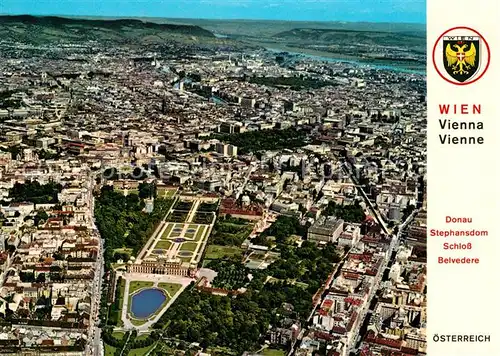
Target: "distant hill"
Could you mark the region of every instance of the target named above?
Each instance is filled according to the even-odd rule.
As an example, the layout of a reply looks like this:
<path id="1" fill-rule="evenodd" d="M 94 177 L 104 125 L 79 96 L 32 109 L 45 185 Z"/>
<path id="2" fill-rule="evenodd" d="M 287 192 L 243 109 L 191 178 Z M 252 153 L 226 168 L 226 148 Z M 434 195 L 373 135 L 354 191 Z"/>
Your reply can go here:
<path id="1" fill-rule="evenodd" d="M 314 21 L 290 21 L 268 20 L 248 20 L 200 19 L 148 18 L 147 20 L 153 22 L 162 22 L 197 25 L 216 33 L 235 36 L 270 37 L 277 33 L 288 31 L 298 28 L 327 29 L 332 30 L 371 31 L 383 32 L 416 33 L 425 35 L 426 31 L 426 25 L 413 23 L 374 23 L 366 22 Z"/>
<path id="2" fill-rule="evenodd" d="M 156 23 L 133 19 L 100 20 L 92 19 L 80 19 L 49 16 L 40 16 L 21 15 L 17 16 L 0 16 L 0 39 L 12 39 L 32 43 L 40 43 L 54 41 L 65 41 L 86 40 L 126 42 L 151 43 L 170 39 L 170 36 L 189 36 L 209 38 L 215 38 L 213 33 L 195 25 Z"/>
<path id="3" fill-rule="evenodd" d="M 302 28 L 296 28 L 291 30 L 278 33 L 273 36 L 274 40 L 309 43 L 336 44 L 346 45 L 350 43 L 357 45 L 361 44 L 365 45 L 382 46 L 386 47 L 391 46 L 399 46 L 403 45 L 408 48 L 415 47 L 425 47 L 426 41 L 425 32 L 417 31 L 394 32 L 390 31 L 361 31 L 337 29 L 324 29 Z"/>

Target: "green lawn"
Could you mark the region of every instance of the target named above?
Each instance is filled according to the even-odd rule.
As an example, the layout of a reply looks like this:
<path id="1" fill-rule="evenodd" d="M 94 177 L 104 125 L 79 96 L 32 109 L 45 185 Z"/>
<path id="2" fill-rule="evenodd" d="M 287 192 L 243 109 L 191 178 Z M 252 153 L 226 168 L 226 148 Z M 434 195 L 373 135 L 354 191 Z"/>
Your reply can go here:
<path id="1" fill-rule="evenodd" d="M 201 240 L 204 236 L 205 232 L 207 228 L 206 226 L 201 226 L 198 230 L 195 236 L 195 240 L 197 241 Z"/>
<path id="2" fill-rule="evenodd" d="M 139 340 L 138 341 L 147 339 L 149 335 L 150 334 L 143 334 L 139 335 L 135 340 Z"/>
<path id="3" fill-rule="evenodd" d="M 188 212 L 185 211 L 173 210 L 167 218 L 167 221 L 179 223 L 184 223 L 186 220 L 188 216 Z"/>
<path id="4" fill-rule="evenodd" d="M 254 225 L 247 222 L 242 222 L 238 220 L 234 219 L 227 220 L 225 219 L 219 219 L 216 223 L 212 231 L 211 240 L 212 244 L 219 245 L 236 246 L 240 246 L 244 240 L 248 238 L 252 231 L 254 227 Z"/>
<path id="5" fill-rule="evenodd" d="M 264 349 L 263 351 L 263 355 L 266 356 L 286 356 L 286 354 L 284 351 L 275 349 Z"/>
<path id="6" fill-rule="evenodd" d="M 124 296 L 125 286 L 125 281 L 126 283 L 125 279 L 121 279 L 120 282 L 120 284 L 116 286 L 116 287 L 120 289 L 120 293 L 119 294 L 122 300 Z"/>
<path id="7" fill-rule="evenodd" d="M 130 189 L 118 189 L 116 190 L 120 192 L 124 195 L 129 195 L 134 194 L 138 195 L 139 192 L 137 188 L 134 188 Z"/>
<path id="8" fill-rule="evenodd" d="M 142 356 L 146 355 L 149 351 L 155 347 L 155 344 L 152 345 L 144 348 L 138 349 L 133 349 L 127 354 L 130 356 Z"/>
<path id="9" fill-rule="evenodd" d="M 161 240 L 159 241 L 158 241 L 153 249 L 169 249 L 171 247 L 172 243 L 169 241 Z"/>
<path id="10" fill-rule="evenodd" d="M 231 348 L 218 346 L 216 347 L 211 347 L 207 349 L 207 351 L 209 354 L 218 355 L 237 355 L 235 352 L 230 349 Z"/>
<path id="11" fill-rule="evenodd" d="M 115 287 L 119 289 L 118 310 L 118 321 L 117 326 L 119 327 L 123 326 L 123 322 L 121 318 L 121 315 L 123 307 L 123 303 L 125 296 L 124 297 L 125 289 L 125 281 L 126 280 L 122 279 L 120 284 Z"/>
<path id="12" fill-rule="evenodd" d="M 116 352 L 116 348 L 112 346 L 105 344 L 104 345 L 105 350 L 104 355 L 107 356 L 114 356 L 115 352 Z"/>
<path id="13" fill-rule="evenodd" d="M 132 255 L 133 251 L 133 249 L 129 248 L 116 248 L 118 249 L 114 249 L 114 253 L 126 253 L 130 255 Z"/>
<path id="14" fill-rule="evenodd" d="M 240 247 L 232 246 L 231 246 L 230 246 L 208 245 L 205 257 L 207 259 L 218 259 L 227 256 L 241 255 L 243 251 Z"/>
<path id="15" fill-rule="evenodd" d="M 163 198 L 172 198 L 176 193 L 178 189 L 176 188 L 161 188 L 157 190 L 157 196 Z"/>
<path id="16" fill-rule="evenodd" d="M 192 258 L 193 257 L 185 257 L 179 256 L 178 258 L 183 262 L 191 262 Z"/>
<path id="17" fill-rule="evenodd" d="M 170 234 L 170 233 L 174 227 L 174 224 L 168 223 L 166 228 L 163 234 L 162 233 L 161 239 L 168 239 L 168 238 Z"/>
<path id="18" fill-rule="evenodd" d="M 174 283 L 159 283 L 158 286 L 160 288 L 166 290 L 171 297 L 173 297 L 182 287 L 182 285 Z"/>
<path id="19" fill-rule="evenodd" d="M 124 270 L 126 266 L 126 264 L 124 263 L 119 264 L 117 263 L 111 263 L 111 265 L 112 269 L 117 270 L 118 268 L 123 267 Z"/>
<path id="20" fill-rule="evenodd" d="M 112 336 L 115 338 L 119 340 L 124 339 L 122 338 L 126 335 L 125 334 L 124 332 L 114 332 L 113 331 Z"/>
<path id="21" fill-rule="evenodd" d="M 143 288 L 151 287 L 155 284 L 153 282 L 145 281 L 131 281 L 129 287 L 129 295 L 131 295 L 136 291 Z"/>
<path id="22" fill-rule="evenodd" d="M 198 247 L 198 243 L 190 242 L 184 242 L 180 248 L 180 250 L 188 251 L 192 252 L 196 251 L 197 247 Z"/>
<path id="23" fill-rule="evenodd" d="M 172 231 L 170 234 L 169 238 L 171 239 L 177 237 L 178 237 L 182 234 L 181 233 L 180 231 Z M 184 229 L 184 224 L 180 224 L 176 223 L 177 224 L 171 223 L 168 224 L 172 224 L 173 228 L 170 230 L 175 229 L 180 229 L 182 231 L 183 227 Z"/>
<path id="24" fill-rule="evenodd" d="M 173 190 L 167 190 L 165 194 L 166 197 L 169 198 L 173 198 L 177 192 L 177 189 Z"/>
<path id="25" fill-rule="evenodd" d="M 148 321 L 148 319 L 141 320 L 137 319 L 133 319 L 129 317 L 128 319 L 129 319 L 131 323 L 135 326 L 140 326 L 142 325 Z"/>
<path id="26" fill-rule="evenodd" d="M 309 285 L 305 283 L 301 282 L 294 282 L 294 284 L 302 288 L 306 289 Z"/>

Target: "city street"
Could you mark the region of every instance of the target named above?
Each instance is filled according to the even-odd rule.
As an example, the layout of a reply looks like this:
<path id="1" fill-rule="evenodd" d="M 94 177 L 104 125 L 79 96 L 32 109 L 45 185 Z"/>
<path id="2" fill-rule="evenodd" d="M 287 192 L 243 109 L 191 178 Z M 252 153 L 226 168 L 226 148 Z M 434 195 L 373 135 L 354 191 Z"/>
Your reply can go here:
<path id="1" fill-rule="evenodd" d="M 92 220 L 92 229 L 93 233 L 99 240 L 99 253 L 97 257 L 96 263 L 94 280 L 92 286 L 92 299 L 89 332 L 89 339 L 86 349 L 89 355 L 93 355 L 100 356 L 104 354 L 104 350 L 101 338 L 99 324 L 99 318 L 101 299 L 102 282 L 104 277 L 104 239 L 102 239 L 97 228 L 94 216 L 95 200 L 93 195 L 93 191 L 95 184 L 95 175 L 90 175 L 90 196 L 89 201 L 90 211 L 92 215 L 91 222 Z"/>

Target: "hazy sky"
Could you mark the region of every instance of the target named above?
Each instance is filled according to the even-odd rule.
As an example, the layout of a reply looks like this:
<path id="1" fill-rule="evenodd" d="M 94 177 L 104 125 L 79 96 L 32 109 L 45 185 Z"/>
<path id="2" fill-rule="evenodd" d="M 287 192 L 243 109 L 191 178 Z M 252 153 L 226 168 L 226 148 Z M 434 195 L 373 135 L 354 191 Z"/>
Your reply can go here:
<path id="1" fill-rule="evenodd" d="M 0 14 L 72 15 L 135 17 L 164 17 L 187 18 L 248 19 L 310 20 L 329 21 L 403 22 L 425 23 L 425 0 L 0 0 Z"/>

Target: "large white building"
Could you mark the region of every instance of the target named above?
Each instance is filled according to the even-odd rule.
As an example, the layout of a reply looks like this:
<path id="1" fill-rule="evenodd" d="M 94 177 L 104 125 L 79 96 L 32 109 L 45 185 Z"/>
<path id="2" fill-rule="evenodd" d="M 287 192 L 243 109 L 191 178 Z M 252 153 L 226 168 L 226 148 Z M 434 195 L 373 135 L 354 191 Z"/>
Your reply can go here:
<path id="1" fill-rule="evenodd" d="M 325 217 L 321 217 L 309 228 L 307 238 L 314 241 L 321 242 L 336 242 L 343 231 L 344 221 L 335 217 Z"/>
<path id="2" fill-rule="evenodd" d="M 219 143 L 217 143 L 216 146 L 216 152 L 225 156 L 233 156 L 231 157 L 237 156 L 237 147 L 229 144 Z"/>

